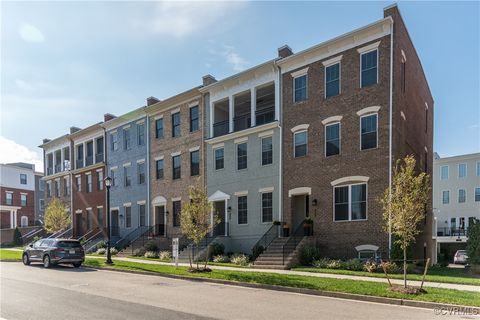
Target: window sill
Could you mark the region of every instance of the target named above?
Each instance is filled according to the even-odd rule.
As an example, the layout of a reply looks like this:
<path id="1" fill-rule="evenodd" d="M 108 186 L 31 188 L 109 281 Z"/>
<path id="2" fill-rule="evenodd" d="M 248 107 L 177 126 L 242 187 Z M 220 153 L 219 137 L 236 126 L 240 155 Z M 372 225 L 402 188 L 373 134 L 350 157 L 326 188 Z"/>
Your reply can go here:
<path id="1" fill-rule="evenodd" d="M 369 220 L 367 219 L 358 219 L 354 220 L 338 220 L 340 221 L 333 220 L 334 223 L 338 223 L 353 222 L 364 222 Z"/>

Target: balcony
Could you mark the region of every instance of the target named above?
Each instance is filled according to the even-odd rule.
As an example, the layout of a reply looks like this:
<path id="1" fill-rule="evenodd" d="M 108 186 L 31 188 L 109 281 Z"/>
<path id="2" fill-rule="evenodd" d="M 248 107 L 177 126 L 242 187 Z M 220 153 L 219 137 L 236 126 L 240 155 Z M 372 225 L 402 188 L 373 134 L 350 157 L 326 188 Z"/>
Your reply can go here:
<path id="1" fill-rule="evenodd" d="M 240 131 L 251 127 L 251 114 L 249 113 L 243 115 L 235 117 L 233 120 L 234 126 L 234 132 Z"/>
<path id="2" fill-rule="evenodd" d="M 98 163 L 103 162 L 104 158 L 104 154 L 102 153 L 100 154 L 96 154 L 95 157 L 95 163 Z"/>
<path id="3" fill-rule="evenodd" d="M 83 159 L 77 159 L 76 162 L 76 167 L 75 167 L 76 169 L 83 168 L 84 166 Z"/>
<path id="4" fill-rule="evenodd" d="M 468 229 L 466 228 L 454 228 L 444 227 L 441 227 L 437 228 L 437 237 L 463 237 L 467 236 L 467 233 Z"/>
<path id="5" fill-rule="evenodd" d="M 47 170 L 47 175 L 52 175 L 53 173 L 53 168 L 52 167 L 48 167 Z"/>
<path id="6" fill-rule="evenodd" d="M 61 172 L 62 171 L 61 166 L 61 164 L 56 164 L 55 167 L 55 173 Z"/>
<path id="7" fill-rule="evenodd" d="M 87 156 L 86 159 L 86 166 L 92 165 L 93 163 L 93 155 L 89 156 Z"/>
<path id="8" fill-rule="evenodd" d="M 229 131 L 229 121 L 227 120 L 223 121 L 221 121 L 214 124 L 213 125 L 213 136 L 216 137 L 224 135 L 228 133 Z"/>
<path id="9" fill-rule="evenodd" d="M 261 125 L 275 121 L 275 108 L 276 107 L 272 106 L 271 107 L 267 107 L 256 111 L 256 126 Z"/>

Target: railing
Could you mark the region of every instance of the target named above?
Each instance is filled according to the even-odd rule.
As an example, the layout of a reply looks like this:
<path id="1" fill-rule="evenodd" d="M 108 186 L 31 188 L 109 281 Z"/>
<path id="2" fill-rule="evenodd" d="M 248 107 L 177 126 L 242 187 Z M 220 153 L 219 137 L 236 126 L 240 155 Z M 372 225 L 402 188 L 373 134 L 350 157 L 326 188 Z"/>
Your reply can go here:
<path id="1" fill-rule="evenodd" d="M 61 164 L 57 164 L 56 166 L 55 164 L 55 173 L 61 172 Z"/>
<path id="2" fill-rule="evenodd" d="M 99 163 L 103 161 L 104 157 L 104 154 L 102 153 L 100 154 L 96 154 L 95 157 L 95 163 Z"/>
<path id="3" fill-rule="evenodd" d="M 39 228 L 37 228 L 30 231 L 24 235 L 22 237 L 22 242 L 23 244 L 27 244 L 36 236 L 40 234 L 43 230 L 43 228 L 41 227 Z"/>
<path id="4" fill-rule="evenodd" d="M 87 239 L 83 245 L 85 252 L 87 252 L 87 253 L 92 251 L 92 249 L 96 248 L 96 247 L 101 240 L 102 242 L 104 238 L 103 235 L 103 230 L 100 229 L 99 231 L 97 228 L 98 231 Z"/>
<path id="5" fill-rule="evenodd" d="M 141 234 L 136 238 L 132 240 L 131 241 L 131 253 L 133 254 L 135 250 L 136 249 L 144 246 L 149 239 L 151 234 L 153 233 L 155 226 L 150 226 L 146 231 Z"/>
<path id="6" fill-rule="evenodd" d="M 296 227 L 295 231 L 291 234 L 289 238 L 282 247 L 283 263 L 284 264 L 287 257 L 294 251 L 305 235 L 304 226 L 303 222 L 298 226 Z"/>
<path id="7" fill-rule="evenodd" d="M 467 236 L 468 228 L 452 228 L 445 227 L 441 228 L 437 228 L 437 236 L 447 236 L 452 237 Z"/>
<path id="8" fill-rule="evenodd" d="M 98 230 L 99 229 L 96 228 L 92 229 L 85 234 L 81 236 L 80 236 L 76 239 L 80 240 L 83 239 L 87 241 L 91 238 L 91 236 L 95 234 Z"/>
<path id="9" fill-rule="evenodd" d="M 192 254 L 192 261 L 196 261 L 199 257 L 200 253 L 204 250 L 208 248 L 208 247 L 217 236 L 212 236 L 208 235 L 202 239 L 198 245 L 196 245 L 192 242 L 191 242 L 187 245 L 186 245 L 184 249 L 187 250 L 187 254 L 189 249 L 190 250 Z M 208 259 L 208 256 L 204 258 Z M 184 238 L 182 236 L 182 238 L 180 240 Z M 185 240 L 187 240 L 186 237 Z"/>
<path id="10" fill-rule="evenodd" d="M 271 243 L 274 240 L 278 237 L 278 230 L 279 226 L 275 225 L 272 224 L 271 226 L 263 235 L 252 248 L 252 253 L 254 261 Z"/>
<path id="11" fill-rule="evenodd" d="M 89 156 L 87 156 L 86 159 L 86 166 L 92 165 L 93 163 L 93 155 Z"/>
<path id="12" fill-rule="evenodd" d="M 73 228 L 69 228 L 65 230 L 59 234 L 58 235 L 57 237 L 59 238 L 62 237 L 67 238 L 68 236 L 68 238 L 72 237 L 73 233 Z"/>
<path id="13" fill-rule="evenodd" d="M 234 126 L 234 132 L 240 131 L 251 127 L 251 117 L 249 112 L 248 114 L 246 114 L 239 116 L 233 118 Z"/>
<path id="14" fill-rule="evenodd" d="M 76 165 L 75 169 L 83 168 L 83 159 L 77 159 L 76 161 Z"/>
<path id="15" fill-rule="evenodd" d="M 213 124 L 213 136 L 216 137 L 230 133 L 229 132 L 229 120 L 224 120 L 226 121 L 221 121 Z"/>
<path id="16" fill-rule="evenodd" d="M 57 237 L 62 234 L 63 234 L 64 231 L 65 233 L 65 229 L 61 229 L 61 230 L 55 232 L 48 236 L 47 239 L 59 238 Z"/>
<path id="17" fill-rule="evenodd" d="M 275 120 L 275 110 L 274 106 L 270 107 L 264 108 L 256 111 L 256 126 L 272 122 Z"/>
<path id="18" fill-rule="evenodd" d="M 47 175 L 52 175 L 53 173 L 53 168 L 52 167 L 48 167 L 47 170 Z"/>
<path id="19" fill-rule="evenodd" d="M 117 241 L 113 246 L 120 250 L 122 250 L 132 243 L 133 240 L 138 238 L 139 237 L 144 233 L 149 230 L 150 227 L 146 226 L 140 226 L 134 230 L 126 235 L 126 236 Z"/>

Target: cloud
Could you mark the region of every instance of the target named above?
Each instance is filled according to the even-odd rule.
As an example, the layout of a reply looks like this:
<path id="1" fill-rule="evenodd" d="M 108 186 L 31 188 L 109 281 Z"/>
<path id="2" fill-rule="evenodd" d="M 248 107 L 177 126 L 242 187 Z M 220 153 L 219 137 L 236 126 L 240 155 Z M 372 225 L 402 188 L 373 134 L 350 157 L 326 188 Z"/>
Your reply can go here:
<path id="1" fill-rule="evenodd" d="M 27 42 L 36 43 L 40 43 L 45 41 L 45 38 L 43 34 L 39 29 L 34 26 L 30 24 L 23 24 L 19 29 L 19 33 L 22 39 Z"/>
<path id="2" fill-rule="evenodd" d="M 220 49 L 211 47 L 209 50 L 211 54 L 221 57 L 224 61 L 226 63 L 232 67 L 234 71 L 243 71 L 249 66 L 249 62 L 238 53 L 236 49 L 232 46 L 223 44 L 224 45 L 220 45 Z M 210 45 L 215 45 L 215 43 L 211 41 Z"/>
<path id="3" fill-rule="evenodd" d="M 474 124 L 467 127 L 469 130 L 478 130 L 480 127 L 480 125 L 478 124 Z"/>
<path id="4" fill-rule="evenodd" d="M 3 152 L 0 152 L 0 163 L 4 163 L 21 162 L 31 163 L 35 164 L 36 171 L 43 172 L 43 162 L 41 156 L 37 152 L 30 150 L 26 147 L 2 136 L 0 136 L 0 149 Z"/>

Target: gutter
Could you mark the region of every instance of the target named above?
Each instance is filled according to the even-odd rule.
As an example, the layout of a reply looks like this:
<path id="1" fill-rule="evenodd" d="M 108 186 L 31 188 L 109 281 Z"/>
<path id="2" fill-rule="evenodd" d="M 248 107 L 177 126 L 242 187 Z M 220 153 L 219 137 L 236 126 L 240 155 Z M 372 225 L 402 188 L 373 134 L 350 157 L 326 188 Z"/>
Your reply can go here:
<path id="1" fill-rule="evenodd" d="M 149 121 L 150 119 L 149 115 L 145 112 L 146 116 L 146 121 L 145 119 L 146 127 L 146 139 L 147 137 L 146 146 L 147 151 L 146 154 L 146 166 L 147 170 L 145 171 L 149 174 L 147 174 L 147 203 L 146 207 L 147 211 L 147 221 L 146 225 L 150 227 L 150 178 L 151 174 L 150 161 L 150 125 Z"/>
<path id="2" fill-rule="evenodd" d="M 278 113 L 279 121 L 279 156 L 279 189 L 278 193 L 279 197 L 279 220 L 277 221 L 282 221 L 283 217 L 283 184 L 282 186 L 283 181 L 282 177 L 283 155 L 283 128 L 282 124 L 283 120 L 282 113 L 282 77 L 281 68 L 275 60 L 274 64 L 278 71 L 278 79 L 279 95 L 278 99 L 279 107 L 279 115 Z"/>
<path id="3" fill-rule="evenodd" d="M 392 156 L 393 140 L 392 135 L 393 127 L 392 129 L 393 119 L 393 114 L 392 116 L 393 110 L 393 52 L 394 48 L 393 37 L 394 33 L 393 20 L 390 26 L 391 30 L 390 37 L 391 46 L 390 51 L 390 81 L 389 104 L 389 200 L 391 200 L 392 192 Z M 389 225 L 388 229 L 389 239 L 389 250 L 388 255 L 390 259 L 390 254 L 392 247 L 392 242 L 391 219 L 391 212 L 389 208 Z"/>

